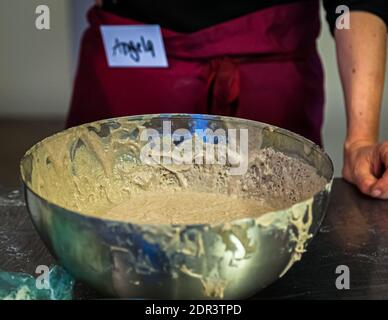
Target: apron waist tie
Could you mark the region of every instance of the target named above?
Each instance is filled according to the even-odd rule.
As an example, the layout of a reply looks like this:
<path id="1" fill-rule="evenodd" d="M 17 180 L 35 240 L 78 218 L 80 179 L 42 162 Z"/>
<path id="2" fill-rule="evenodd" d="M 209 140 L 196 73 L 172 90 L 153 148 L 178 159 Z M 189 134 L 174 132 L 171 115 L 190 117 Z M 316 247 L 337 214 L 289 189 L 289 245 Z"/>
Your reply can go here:
<path id="1" fill-rule="evenodd" d="M 240 92 L 240 77 L 238 67 L 238 60 L 227 57 L 223 57 L 221 58 L 216 58 L 211 60 L 210 65 L 211 70 L 208 85 L 208 112 L 215 114 L 232 116 L 235 114 L 238 104 L 238 99 Z"/>

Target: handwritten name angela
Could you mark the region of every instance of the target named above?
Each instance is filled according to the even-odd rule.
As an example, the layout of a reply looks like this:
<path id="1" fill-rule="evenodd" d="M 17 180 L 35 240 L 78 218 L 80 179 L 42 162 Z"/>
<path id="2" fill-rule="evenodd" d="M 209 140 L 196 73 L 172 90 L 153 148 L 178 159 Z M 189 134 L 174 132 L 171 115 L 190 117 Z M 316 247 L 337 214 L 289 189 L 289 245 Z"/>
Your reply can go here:
<path id="1" fill-rule="evenodd" d="M 140 62 L 141 54 L 151 54 L 152 58 L 155 58 L 155 50 L 153 42 L 150 40 L 145 40 L 143 36 L 141 36 L 139 41 L 122 41 L 117 38 L 115 39 L 115 43 L 112 49 L 113 51 L 113 55 L 122 54 L 120 55 L 128 56 L 135 62 Z"/>

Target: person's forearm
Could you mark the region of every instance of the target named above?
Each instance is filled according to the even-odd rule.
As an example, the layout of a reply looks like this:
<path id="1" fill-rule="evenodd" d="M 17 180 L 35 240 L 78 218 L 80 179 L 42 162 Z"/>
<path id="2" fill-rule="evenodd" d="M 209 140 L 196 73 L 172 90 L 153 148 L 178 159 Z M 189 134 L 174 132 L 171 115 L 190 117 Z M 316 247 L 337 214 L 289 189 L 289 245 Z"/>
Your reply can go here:
<path id="1" fill-rule="evenodd" d="M 379 133 L 379 122 L 384 82 L 386 58 L 387 36 L 387 29 L 385 23 L 378 17 L 369 13 L 361 12 L 352 12 L 350 18 L 350 30 L 335 30 L 335 36 L 337 47 L 337 56 L 341 78 L 344 90 L 347 119 L 347 132 L 345 145 L 345 149 L 355 143 L 373 143 L 377 142 Z"/>

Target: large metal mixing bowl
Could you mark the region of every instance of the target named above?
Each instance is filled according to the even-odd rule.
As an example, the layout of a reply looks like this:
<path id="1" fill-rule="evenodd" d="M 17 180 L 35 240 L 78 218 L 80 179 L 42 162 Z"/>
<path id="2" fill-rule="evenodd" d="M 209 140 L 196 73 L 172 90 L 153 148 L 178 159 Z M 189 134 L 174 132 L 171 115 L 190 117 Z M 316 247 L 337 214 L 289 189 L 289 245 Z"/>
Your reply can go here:
<path id="1" fill-rule="evenodd" d="M 218 128 L 247 128 L 250 134 L 260 131 L 262 135 L 261 148 L 270 146 L 287 154 L 300 157 L 313 166 L 328 181 L 325 187 L 312 197 L 289 208 L 270 213 L 264 221 L 251 218 L 237 220 L 227 224 L 212 225 L 141 225 L 100 219 L 69 210 L 41 196 L 33 187 L 32 177 L 45 172 L 34 172 L 33 159 L 37 151 L 48 141 L 58 139 L 58 135 L 51 136 L 31 148 L 21 161 L 21 173 L 25 188 L 26 202 L 34 224 L 45 243 L 63 266 L 73 275 L 108 296 L 129 298 L 194 299 L 222 298 L 226 299 L 247 298 L 273 282 L 285 273 L 300 257 L 310 239 L 317 231 L 324 217 L 328 202 L 333 176 L 333 167 L 330 158 L 316 145 L 300 136 L 285 130 L 261 123 L 242 119 L 205 115 L 165 114 L 128 117 L 100 121 L 97 126 L 102 129 L 98 132 L 103 142 L 108 144 L 111 131 L 120 129 L 123 123 L 141 123 L 144 127 L 162 130 L 162 120 L 171 120 L 175 128 L 186 128 L 191 131 L 205 126 L 214 130 Z M 312 222 L 307 231 L 296 227 L 294 221 L 307 221 L 310 215 Z M 69 129 L 58 134 L 69 135 L 75 129 Z M 92 123 L 84 126 L 94 127 Z"/>

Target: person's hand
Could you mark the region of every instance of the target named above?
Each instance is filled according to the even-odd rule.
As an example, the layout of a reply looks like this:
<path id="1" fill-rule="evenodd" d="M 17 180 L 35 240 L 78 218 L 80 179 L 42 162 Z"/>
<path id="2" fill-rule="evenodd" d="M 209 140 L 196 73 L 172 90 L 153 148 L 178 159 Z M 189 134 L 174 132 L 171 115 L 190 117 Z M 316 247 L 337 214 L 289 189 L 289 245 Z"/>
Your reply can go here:
<path id="1" fill-rule="evenodd" d="M 359 141 L 345 144 L 344 153 L 344 165 L 342 173 L 344 178 L 348 181 L 358 186 L 359 189 L 364 193 L 373 197 L 383 199 L 388 199 L 388 141 L 378 144 L 365 141 Z"/>

